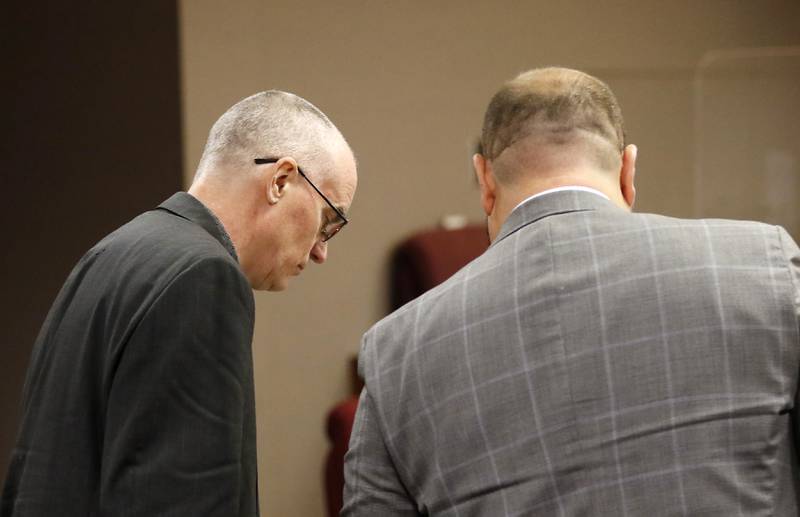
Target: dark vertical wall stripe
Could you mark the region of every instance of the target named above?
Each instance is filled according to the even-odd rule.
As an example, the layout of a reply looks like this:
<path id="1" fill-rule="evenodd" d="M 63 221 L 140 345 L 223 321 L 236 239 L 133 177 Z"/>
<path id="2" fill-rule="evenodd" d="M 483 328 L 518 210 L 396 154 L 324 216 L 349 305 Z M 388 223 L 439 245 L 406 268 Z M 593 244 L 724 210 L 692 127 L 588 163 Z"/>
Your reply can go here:
<path id="1" fill-rule="evenodd" d="M 136 2 L 44 2 L 4 6 L 1 27 L 4 69 L 2 135 L 0 139 L 0 191 L 2 195 L 2 241 L 0 278 L 0 480 L 5 478 L 8 457 L 15 438 L 20 408 L 20 395 L 30 350 L 47 311 L 68 272 L 85 250 L 107 233 L 181 188 L 182 160 L 177 2 L 149 0 Z"/>

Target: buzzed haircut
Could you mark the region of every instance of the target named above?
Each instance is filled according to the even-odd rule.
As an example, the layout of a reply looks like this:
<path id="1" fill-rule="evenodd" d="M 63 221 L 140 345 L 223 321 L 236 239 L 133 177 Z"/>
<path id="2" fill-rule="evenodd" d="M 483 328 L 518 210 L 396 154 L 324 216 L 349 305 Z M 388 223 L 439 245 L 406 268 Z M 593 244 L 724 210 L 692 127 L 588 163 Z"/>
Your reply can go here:
<path id="1" fill-rule="evenodd" d="M 254 158 L 276 158 L 291 156 L 309 168 L 311 162 L 320 165 L 328 159 L 326 148 L 332 135 L 342 136 L 338 130 L 323 112 L 306 100 L 293 94 L 276 90 L 270 90 L 255 94 L 240 101 L 226 111 L 211 127 L 197 174 L 202 174 L 220 164 L 236 167 L 252 164 Z"/>
<path id="2" fill-rule="evenodd" d="M 504 84 L 491 100 L 485 115 L 480 144 L 484 156 L 489 160 L 495 160 L 507 149 L 520 140 L 535 135 L 537 144 L 556 148 L 578 143 L 588 144 L 597 165 L 604 169 L 610 169 L 618 165 L 624 146 L 624 128 L 621 110 L 615 96 L 607 85 L 598 79 L 580 71 L 563 68 L 550 67 L 531 70 L 523 73 Z"/>

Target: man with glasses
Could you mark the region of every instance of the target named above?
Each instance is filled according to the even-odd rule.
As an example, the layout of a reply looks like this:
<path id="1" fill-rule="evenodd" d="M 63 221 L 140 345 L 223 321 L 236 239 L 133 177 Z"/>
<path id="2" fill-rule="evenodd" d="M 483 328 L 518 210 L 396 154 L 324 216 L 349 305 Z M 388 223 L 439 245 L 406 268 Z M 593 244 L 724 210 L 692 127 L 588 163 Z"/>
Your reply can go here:
<path id="1" fill-rule="evenodd" d="M 346 215 L 357 186 L 355 159 L 343 136 L 324 114 L 302 98 L 275 90 L 247 97 L 229 109 L 214 123 L 190 190 L 179 193 L 110 234 L 91 249 L 72 271 L 49 313 L 34 347 L 23 396 L 23 418 L 3 492 L 1 517 L 20 516 L 155 515 L 258 516 L 255 416 L 251 348 L 254 319 L 253 289 L 280 291 L 311 262 L 325 262 L 329 241 L 348 222 Z"/>
<path id="2" fill-rule="evenodd" d="M 798 329 L 800 250 L 784 229 L 754 222 L 680 219 L 633 212 L 636 147 L 625 143 L 621 110 L 608 85 L 574 69 L 550 68 L 527 71 L 503 85 L 491 100 L 484 119 L 480 151 L 473 159 L 492 244 L 487 251 L 445 282 L 375 325 L 365 336 L 359 360 L 365 381 L 346 459 L 345 516 L 443 515 L 452 516 L 785 516 L 798 514 L 798 455 L 794 433 L 800 352 Z"/>

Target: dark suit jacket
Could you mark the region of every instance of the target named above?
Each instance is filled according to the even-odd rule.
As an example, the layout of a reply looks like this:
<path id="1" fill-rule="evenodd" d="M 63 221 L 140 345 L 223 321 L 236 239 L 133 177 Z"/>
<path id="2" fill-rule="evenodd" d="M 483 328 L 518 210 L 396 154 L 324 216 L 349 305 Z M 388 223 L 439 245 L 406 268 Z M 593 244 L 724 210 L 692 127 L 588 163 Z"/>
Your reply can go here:
<path id="1" fill-rule="evenodd" d="M 99 242 L 78 262 L 53 304 L 34 347 L 23 395 L 23 417 L 3 493 L 1 516 L 231 516 L 257 516 L 256 444 L 251 344 L 254 315 L 253 293 L 240 269 L 233 246 L 221 225 L 200 202 L 187 193 L 177 193 L 155 210 L 144 213 Z"/>
<path id="2" fill-rule="evenodd" d="M 447 516 L 785 516 L 797 514 L 798 458 L 790 424 L 797 419 L 796 400 L 800 354 L 798 309 L 800 250 L 783 229 L 758 223 L 720 220 L 683 220 L 649 214 L 630 214 L 591 192 L 570 191 L 545 194 L 515 209 L 488 250 L 455 275 L 374 326 L 365 336 L 359 362 L 366 381 L 347 454 L 344 516 L 438 515 Z"/>

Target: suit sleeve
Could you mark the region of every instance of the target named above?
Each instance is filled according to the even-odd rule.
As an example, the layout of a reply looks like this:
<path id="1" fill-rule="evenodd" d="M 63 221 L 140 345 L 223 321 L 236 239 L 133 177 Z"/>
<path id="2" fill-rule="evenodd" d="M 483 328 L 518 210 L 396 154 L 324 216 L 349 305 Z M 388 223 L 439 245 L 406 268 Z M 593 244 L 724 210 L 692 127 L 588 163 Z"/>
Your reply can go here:
<path id="1" fill-rule="evenodd" d="M 800 250 L 795 242 L 784 228 L 778 226 L 778 233 L 783 257 L 788 265 L 792 288 L 794 294 L 793 299 L 796 324 L 800 334 Z M 795 450 L 800 451 L 800 413 L 800 386 L 797 386 L 795 393 L 794 409 L 792 411 L 792 419 L 795 442 Z M 800 364 L 795 366 L 800 370 Z M 800 342 L 795 344 L 800 347 Z"/>
<path id="2" fill-rule="evenodd" d="M 375 401 L 369 391 L 370 387 L 369 374 L 362 370 L 368 382 L 361 394 L 349 445 L 349 449 L 345 459 L 345 476 L 344 505 L 340 515 L 348 517 L 371 516 L 418 516 L 416 506 L 399 477 L 386 445 L 378 418 L 378 411 Z M 361 353 L 362 366 L 364 365 L 365 347 Z"/>
<path id="3" fill-rule="evenodd" d="M 240 500 L 244 484 L 252 481 L 244 475 L 243 462 L 249 461 L 244 430 L 251 401 L 252 385 L 251 345 L 253 318 L 252 294 L 235 264 L 219 259 L 207 259 L 192 266 L 173 280 L 150 306 L 134 330 L 118 360 L 107 398 L 100 495 L 102 514 L 133 516 L 176 515 L 231 516 L 240 514 L 240 509 L 250 505 Z"/>

